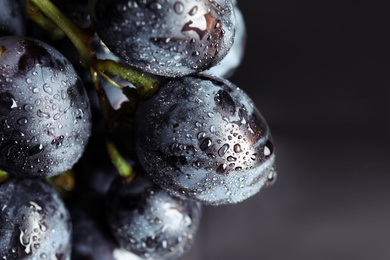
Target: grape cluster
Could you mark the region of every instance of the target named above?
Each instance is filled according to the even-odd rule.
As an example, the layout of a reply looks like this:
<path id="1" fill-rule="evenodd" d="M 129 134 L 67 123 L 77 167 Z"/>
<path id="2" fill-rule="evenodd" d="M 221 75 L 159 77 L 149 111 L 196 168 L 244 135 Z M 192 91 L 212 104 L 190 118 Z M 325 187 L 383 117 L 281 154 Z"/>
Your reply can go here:
<path id="1" fill-rule="evenodd" d="M 246 32 L 244 20 L 236 1 L 228 0 L 68 0 L 2 0 L 0 7 L 0 259 L 178 259 L 191 248 L 200 224 L 203 205 L 223 205 L 241 202 L 255 195 L 263 188 L 272 185 L 276 179 L 275 152 L 271 133 L 266 121 L 248 95 L 229 80 L 241 62 L 245 50 Z"/>

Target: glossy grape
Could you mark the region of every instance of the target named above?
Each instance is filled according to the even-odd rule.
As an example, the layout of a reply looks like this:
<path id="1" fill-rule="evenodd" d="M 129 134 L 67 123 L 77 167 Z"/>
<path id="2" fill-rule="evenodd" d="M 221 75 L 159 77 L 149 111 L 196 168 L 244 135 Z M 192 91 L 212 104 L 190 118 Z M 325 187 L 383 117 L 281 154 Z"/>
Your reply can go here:
<path id="1" fill-rule="evenodd" d="M 235 13 L 236 23 L 236 31 L 234 37 L 234 42 L 228 54 L 224 57 L 220 63 L 216 65 L 205 71 L 207 73 L 217 76 L 226 78 L 230 78 L 236 71 L 239 67 L 244 57 L 246 45 L 247 35 L 246 26 L 245 22 L 244 17 L 239 7 L 236 4 L 234 8 Z"/>
<path id="2" fill-rule="evenodd" d="M 121 58 L 126 63 L 149 73 L 164 76 L 181 76 L 205 70 L 217 64 L 226 56 L 234 41 L 235 25 L 234 9 L 231 0 L 217 0 L 213 1 L 203 0 L 151 1 L 117 0 L 90 0 L 92 20 L 95 25 L 98 35 L 111 51 Z"/>
<path id="3" fill-rule="evenodd" d="M 116 239 L 123 248 L 145 259 L 160 259 L 169 260 L 176 259 L 188 251 L 192 244 L 199 225 L 201 214 L 201 208 L 200 204 L 189 200 L 182 200 L 171 196 L 164 190 L 159 187 L 149 180 L 139 176 L 128 184 L 120 179 L 115 180 L 110 190 L 107 202 L 107 211 L 108 223 Z"/>
<path id="4" fill-rule="evenodd" d="M 60 197 L 56 191 L 45 179 L 37 178 L 12 178 L 0 183 L 0 259 L 61 259 L 65 260 L 70 259 L 71 249 L 71 225 L 69 213 Z"/>
<path id="5" fill-rule="evenodd" d="M 267 181 L 275 175 L 274 163 L 275 159 L 273 142 L 267 123 L 246 93 L 230 82 L 226 80 L 205 76 L 192 77 L 188 76 L 171 80 L 162 85 L 160 90 L 155 96 L 139 105 L 136 117 L 137 155 L 147 174 L 159 185 L 174 195 L 197 200 L 210 205 L 230 204 L 242 201 L 256 194 Z"/>
<path id="6" fill-rule="evenodd" d="M 53 176 L 71 168 L 81 156 L 87 143 L 91 129 L 91 116 L 88 98 L 82 83 L 72 66 L 66 58 L 53 48 L 39 40 L 21 37 L 1 37 L 0 43 L 0 168 L 13 174 L 35 176 Z"/>

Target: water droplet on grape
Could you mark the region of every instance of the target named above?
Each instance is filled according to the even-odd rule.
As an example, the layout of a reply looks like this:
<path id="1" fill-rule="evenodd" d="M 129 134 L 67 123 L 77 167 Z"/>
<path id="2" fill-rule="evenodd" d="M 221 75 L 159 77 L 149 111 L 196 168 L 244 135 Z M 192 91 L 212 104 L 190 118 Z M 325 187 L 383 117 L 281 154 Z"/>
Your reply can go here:
<path id="1" fill-rule="evenodd" d="M 241 153 L 242 152 L 242 148 L 241 148 L 240 144 L 235 144 L 234 147 L 234 151 L 237 153 Z"/>
<path id="2" fill-rule="evenodd" d="M 229 148 L 229 144 L 224 144 L 218 151 L 218 155 L 221 157 L 223 157 L 225 155 Z"/>
<path id="3" fill-rule="evenodd" d="M 202 151 L 204 151 L 208 149 L 212 144 L 212 140 L 209 138 L 205 138 L 201 143 L 199 147 Z"/>
<path id="4" fill-rule="evenodd" d="M 48 94 L 52 94 L 52 89 L 49 84 L 45 83 L 43 86 L 43 90 Z"/>
<path id="5" fill-rule="evenodd" d="M 182 2 L 178 1 L 176 2 L 175 2 L 173 7 L 175 12 L 178 14 L 181 14 L 184 10 L 184 6 Z"/>

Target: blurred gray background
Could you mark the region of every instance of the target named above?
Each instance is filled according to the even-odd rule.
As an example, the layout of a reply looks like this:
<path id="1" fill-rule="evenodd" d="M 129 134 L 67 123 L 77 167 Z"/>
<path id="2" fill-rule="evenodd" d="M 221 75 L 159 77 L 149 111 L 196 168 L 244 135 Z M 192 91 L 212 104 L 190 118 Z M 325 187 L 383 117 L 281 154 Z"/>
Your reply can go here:
<path id="1" fill-rule="evenodd" d="M 367 0 L 238 0 L 238 5 L 244 16 L 247 32 L 246 52 L 242 64 L 230 80 L 246 91 L 254 100 L 270 126 L 276 147 L 278 178 L 274 186 L 239 204 L 226 206 L 204 207 L 203 219 L 194 247 L 181 259 L 186 260 L 242 259 L 247 260 L 265 259 L 270 260 L 294 259 L 305 260 L 386 260 L 390 259 L 390 128 L 390 80 L 389 1 Z"/>

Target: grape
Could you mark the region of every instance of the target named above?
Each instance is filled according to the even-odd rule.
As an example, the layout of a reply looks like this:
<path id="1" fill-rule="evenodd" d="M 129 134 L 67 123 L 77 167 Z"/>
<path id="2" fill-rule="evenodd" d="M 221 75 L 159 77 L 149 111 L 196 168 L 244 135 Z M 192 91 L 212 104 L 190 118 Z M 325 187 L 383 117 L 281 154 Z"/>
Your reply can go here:
<path id="1" fill-rule="evenodd" d="M 26 27 L 25 23 L 26 19 L 23 12 L 19 2 L 14 0 L 0 0 L 0 36 L 15 35 L 21 36 L 25 34 Z"/>
<path id="2" fill-rule="evenodd" d="M 214 66 L 204 72 L 217 76 L 226 78 L 230 78 L 234 74 L 236 70 L 242 62 L 245 50 L 246 44 L 246 27 L 244 18 L 242 13 L 239 7 L 235 5 L 234 9 L 236 21 L 236 31 L 234 37 L 234 42 L 230 50 L 226 56 L 222 60 L 218 65 Z"/>
<path id="3" fill-rule="evenodd" d="M 39 178 L 28 178 L 12 178 L 0 183 L 0 236 L 1 240 L 0 247 L 0 259 L 70 259 L 71 247 L 71 228 L 70 215 L 61 198 L 56 191 L 45 179 Z"/>
<path id="4" fill-rule="evenodd" d="M 91 17 L 99 36 L 109 49 L 128 64 L 149 73 L 169 77 L 181 76 L 205 70 L 217 64 L 226 56 L 234 41 L 235 26 L 234 9 L 230 0 L 220 0 L 210 1 L 206 0 L 170 1 L 145 1 L 113 0 L 109 1 L 101 0 L 90 0 L 91 12 Z"/>
<path id="5" fill-rule="evenodd" d="M 145 259 L 176 259 L 185 253 L 191 246 L 199 225 L 201 214 L 201 208 L 200 204 L 189 200 L 182 200 L 171 196 L 165 191 L 146 178 L 139 175 L 129 183 L 124 182 L 119 178 L 114 181 L 108 195 L 107 202 L 107 211 L 108 223 L 114 235 L 121 246 L 125 249 Z"/>
<path id="6" fill-rule="evenodd" d="M 160 91 L 153 97 L 139 104 L 136 114 L 136 146 L 138 158 L 146 173 L 159 185 L 173 195 L 196 200 L 206 204 L 215 205 L 227 204 L 239 202 L 257 193 L 266 182 L 275 174 L 274 163 L 275 158 L 272 137 L 267 124 L 265 120 L 246 93 L 228 81 L 223 79 L 204 75 L 181 77 L 170 80 L 161 86 Z"/>
<path id="7" fill-rule="evenodd" d="M 0 38 L 0 156 L 0 168 L 14 174 L 30 176 L 53 176 L 71 168 L 81 156 L 89 137 L 91 128 L 91 116 L 88 98 L 82 83 L 72 66 L 66 58 L 52 47 L 36 39 L 13 36 Z"/>

